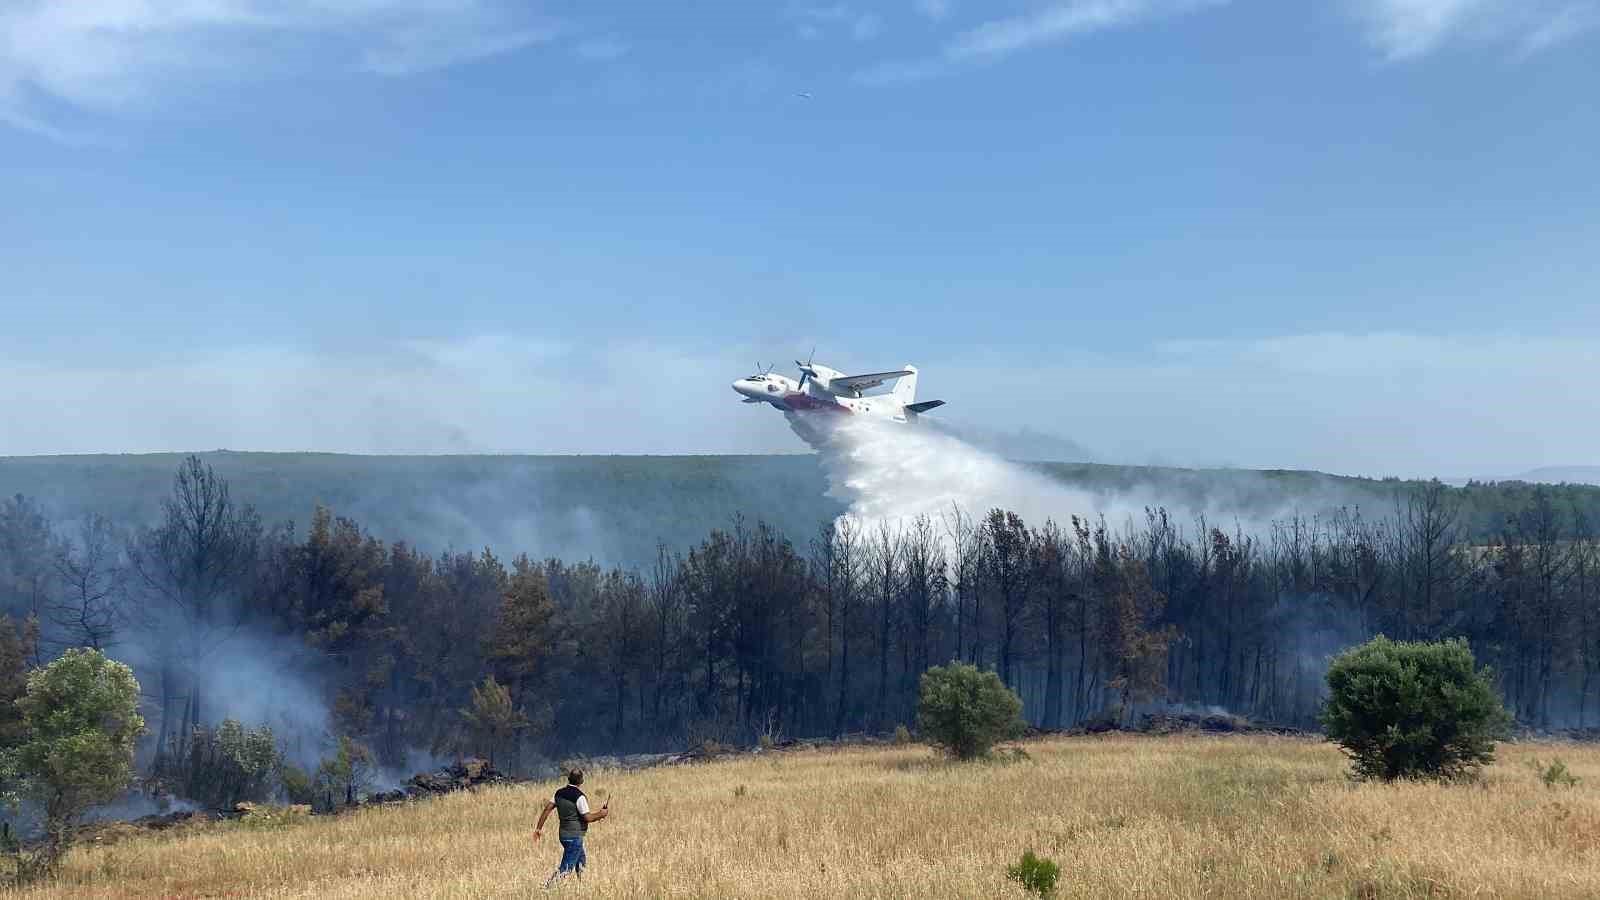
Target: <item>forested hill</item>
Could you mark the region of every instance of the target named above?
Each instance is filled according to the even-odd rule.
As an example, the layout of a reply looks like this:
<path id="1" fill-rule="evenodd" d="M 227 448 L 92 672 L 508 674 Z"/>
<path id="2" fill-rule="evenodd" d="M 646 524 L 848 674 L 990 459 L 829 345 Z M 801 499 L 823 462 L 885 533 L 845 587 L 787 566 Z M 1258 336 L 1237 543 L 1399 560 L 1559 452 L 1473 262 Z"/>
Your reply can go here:
<path id="1" fill-rule="evenodd" d="M 653 559 L 658 542 L 684 550 L 739 515 L 780 524 L 799 541 L 843 511 L 843 505 L 825 496 L 826 483 L 817 458 L 811 455 L 729 456 L 528 456 L 524 455 L 424 456 L 221 452 L 199 454 L 229 485 L 236 501 L 254 505 L 267 525 L 291 520 L 303 529 L 318 503 L 387 541 L 404 540 L 428 552 L 483 549 L 634 566 Z M 0 497 L 25 494 L 59 522 L 96 512 L 120 523 L 155 523 L 184 454 L 0 457 Z"/>
<path id="2" fill-rule="evenodd" d="M 741 514 L 748 520 L 764 519 L 803 544 L 822 523 L 843 512 L 843 503 L 826 495 L 827 483 L 818 457 L 807 454 L 756 456 L 371 456 L 326 454 L 213 452 L 200 455 L 230 484 L 237 500 L 254 505 L 268 525 L 289 520 L 304 526 L 318 502 L 388 541 L 405 539 L 427 551 L 482 548 L 638 566 L 652 559 L 658 542 L 683 550 Z M 1392 511 L 1401 482 L 1336 476 L 1304 471 L 1202 470 L 1086 464 L 1039 463 L 1035 468 L 1092 492 L 1132 496 L 1176 509 L 1225 510 L 1256 519 L 1297 511 L 1308 516 L 1346 505 L 1377 513 Z M 0 496 L 27 495 L 59 522 L 95 512 L 121 523 L 154 523 L 182 457 L 178 453 L 0 458 Z M 1461 496 L 1462 525 L 1473 540 L 1499 530 L 1508 512 L 1525 508 L 1531 484 L 1503 482 L 1452 489 Z M 1600 487 L 1561 487 L 1562 503 L 1576 503 L 1600 521 Z"/>

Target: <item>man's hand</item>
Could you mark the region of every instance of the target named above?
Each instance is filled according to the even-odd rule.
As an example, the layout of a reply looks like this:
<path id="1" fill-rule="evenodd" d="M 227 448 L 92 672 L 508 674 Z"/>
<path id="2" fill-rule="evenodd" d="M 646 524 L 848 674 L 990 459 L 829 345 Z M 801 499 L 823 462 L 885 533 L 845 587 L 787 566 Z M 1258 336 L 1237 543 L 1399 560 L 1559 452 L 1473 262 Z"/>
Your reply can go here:
<path id="1" fill-rule="evenodd" d="M 533 839 L 536 843 L 540 838 L 542 834 L 542 829 L 535 829 Z"/>

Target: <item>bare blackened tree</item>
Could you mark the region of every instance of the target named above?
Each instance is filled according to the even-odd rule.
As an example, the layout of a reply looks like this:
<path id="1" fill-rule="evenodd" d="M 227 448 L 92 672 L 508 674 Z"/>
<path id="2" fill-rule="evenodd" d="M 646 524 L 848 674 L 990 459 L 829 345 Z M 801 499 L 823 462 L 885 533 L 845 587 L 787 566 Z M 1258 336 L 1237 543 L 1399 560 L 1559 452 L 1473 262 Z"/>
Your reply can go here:
<path id="1" fill-rule="evenodd" d="M 103 651 L 116 643 L 118 630 L 126 624 L 126 568 L 123 558 L 125 541 L 111 522 L 103 516 L 95 514 L 83 520 L 77 538 L 60 544 L 54 559 L 57 582 L 56 596 L 50 604 L 47 617 L 58 631 L 57 642 L 65 647 L 87 647 Z"/>
<path id="2" fill-rule="evenodd" d="M 677 651 L 686 625 L 686 599 L 681 575 L 682 559 L 671 555 L 664 544 L 659 544 L 646 599 L 652 637 L 653 666 L 651 699 L 652 709 L 652 726 L 658 734 L 665 732 L 664 709 L 667 696 L 682 681 Z"/>
<path id="3" fill-rule="evenodd" d="M 904 628 L 906 638 L 903 656 L 905 660 L 901 691 L 904 708 L 909 718 L 915 703 L 917 679 L 930 666 L 935 623 L 945 607 L 948 590 L 944 546 L 930 518 L 924 515 L 915 518 L 903 535 L 904 593 Z"/>
<path id="4" fill-rule="evenodd" d="M 1033 572 L 1031 580 L 1044 634 L 1046 662 L 1046 677 L 1043 725 L 1046 729 L 1060 728 L 1063 699 L 1064 633 L 1072 591 L 1072 542 L 1053 521 L 1047 521 L 1043 528 L 1032 533 L 1030 545 Z"/>
<path id="5" fill-rule="evenodd" d="M 830 635 L 834 627 L 832 619 L 837 617 L 840 640 L 840 657 L 837 686 L 838 690 L 833 722 L 833 731 L 836 737 L 844 732 L 849 710 L 851 643 L 865 561 L 859 530 L 852 520 L 842 519 L 826 534 L 828 551 L 825 568 L 828 580 L 829 616 Z"/>
<path id="6" fill-rule="evenodd" d="M 1577 726 L 1580 730 L 1586 727 L 1586 707 L 1596 671 L 1600 671 L 1600 550 L 1593 524 L 1585 511 L 1574 503 L 1570 586 L 1572 591 L 1577 661 L 1581 674 L 1578 702 Z"/>
<path id="7" fill-rule="evenodd" d="M 1550 724 L 1549 699 L 1554 679 L 1562 673 L 1576 648 L 1576 636 L 1570 627 L 1572 594 L 1567 589 L 1571 575 L 1574 547 L 1567 534 L 1550 492 L 1541 486 L 1535 491 L 1531 502 L 1519 517 L 1517 528 L 1521 543 L 1527 551 L 1527 574 L 1532 581 L 1525 596 L 1530 605 L 1524 618 L 1530 627 L 1530 645 L 1533 670 L 1532 715 L 1542 728 Z"/>
<path id="8" fill-rule="evenodd" d="M 9 614 L 18 621 L 43 620 L 55 588 L 53 581 L 55 573 L 51 561 L 55 554 L 56 541 L 50 521 L 37 504 L 27 497 L 17 495 L 0 502 L 0 613 Z M 31 648 L 32 665 L 42 665 L 43 659 L 38 655 L 42 642 L 35 641 Z"/>
<path id="9" fill-rule="evenodd" d="M 955 614 L 955 658 L 978 664 L 980 610 L 975 608 L 970 633 L 966 628 L 968 607 L 981 603 L 982 562 L 984 557 L 984 530 L 957 505 L 952 504 L 951 509 L 942 516 L 950 553 L 950 581 L 957 603 Z"/>
<path id="10" fill-rule="evenodd" d="M 870 537 L 870 562 L 869 577 L 872 600 L 876 607 L 879 670 L 876 719 L 880 726 L 888 725 L 888 703 L 890 640 L 894 628 L 903 577 L 903 544 L 900 533 L 883 520 Z"/>
<path id="11" fill-rule="evenodd" d="M 999 604 L 1000 626 L 1000 675 L 1006 685 L 1015 688 L 1015 665 L 1019 640 L 1024 624 L 1023 619 L 1028 600 L 1030 575 L 1028 555 L 1029 535 L 1023 520 L 1014 513 L 996 508 L 990 512 L 985 521 L 986 545 L 986 576 Z"/>
<path id="12" fill-rule="evenodd" d="M 1461 543 L 1460 502 L 1442 483 L 1435 479 L 1406 494 L 1396 515 L 1397 527 L 1394 532 L 1401 581 L 1399 594 L 1398 625 L 1402 637 L 1413 640 L 1437 636 L 1443 612 L 1441 606 L 1461 588 L 1465 572 L 1459 552 Z"/>
<path id="13" fill-rule="evenodd" d="M 183 723 L 192 728 L 202 723 L 200 672 L 204 658 L 238 629 L 246 610 L 240 600 L 255 568 L 262 531 L 260 520 L 252 507 L 234 505 L 226 481 L 198 457 L 190 455 L 179 467 L 171 496 L 164 501 L 162 522 L 153 529 L 145 529 L 129 546 L 129 563 L 147 600 L 144 609 L 161 670 L 161 723 L 158 746 L 166 746 L 168 733 L 174 729 L 173 705 L 179 696 L 179 681 L 188 691 Z"/>

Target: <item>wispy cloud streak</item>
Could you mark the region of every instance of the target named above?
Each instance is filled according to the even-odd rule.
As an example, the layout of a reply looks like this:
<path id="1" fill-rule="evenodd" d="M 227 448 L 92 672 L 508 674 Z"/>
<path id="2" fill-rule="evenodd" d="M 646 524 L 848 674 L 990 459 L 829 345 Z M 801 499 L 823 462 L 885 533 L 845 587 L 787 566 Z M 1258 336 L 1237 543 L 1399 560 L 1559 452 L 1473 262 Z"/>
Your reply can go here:
<path id="1" fill-rule="evenodd" d="M 1226 4 L 1230 0 L 1070 0 L 1052 4 L 1028 14 L 992 20 L 961 32 L 945 43 L 936 57 L 885 62 L 857 73 L 856 81 L 868 84 L 889 84 L 920 80 L 945 74 L 964 65 L 998 60 L 1019 52 L 1066 41 L 1099 32 L 1128 27 Z"/>
<path id="2" fill-rule="evenodd" d="M 1518 55 L 1534 54 L 1572 39 L 1600 25 L 1600 0 L 1354 0 L 1354 11 L 1364 26 L 1369 44 L 1387 62 L 1417 60 L 1452 44 L 1510 45 Z"/>
<path id="3" fill-rule="evenodd" d="M 352 0 L 342 3 L 311 0 L 13 0 L 0 7 L 0 122 L 63 140 L 71 135 L 39 110 L 53 106 L 92 112 L 116 112 L 155 101 L 182 83 L 213 79 L 236 80 L 311 67 L 355 68 L 383 76 L 401 76 L 508 53 L 552 39 L 561 32 L 559 23 L 514 0 Z"/>

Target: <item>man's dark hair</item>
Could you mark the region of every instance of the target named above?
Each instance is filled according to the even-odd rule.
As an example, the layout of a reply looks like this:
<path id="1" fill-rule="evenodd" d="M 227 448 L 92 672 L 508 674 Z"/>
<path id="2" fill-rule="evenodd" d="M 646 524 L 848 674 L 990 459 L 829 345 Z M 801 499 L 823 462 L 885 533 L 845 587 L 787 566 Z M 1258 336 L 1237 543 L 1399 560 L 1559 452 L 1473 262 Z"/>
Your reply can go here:
<path id="1" fill-rule="evenodd" d="M 573 769 L 568 772 L 567 778 L 568 783 L 575 786 L 583 784 L 583 771 L 579 769 Z"/>

